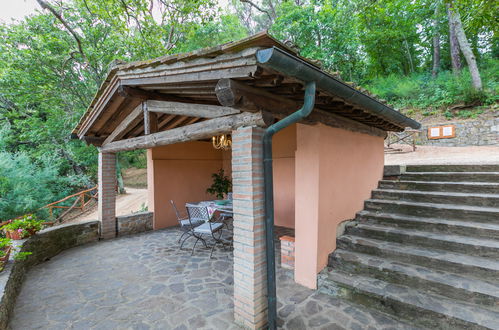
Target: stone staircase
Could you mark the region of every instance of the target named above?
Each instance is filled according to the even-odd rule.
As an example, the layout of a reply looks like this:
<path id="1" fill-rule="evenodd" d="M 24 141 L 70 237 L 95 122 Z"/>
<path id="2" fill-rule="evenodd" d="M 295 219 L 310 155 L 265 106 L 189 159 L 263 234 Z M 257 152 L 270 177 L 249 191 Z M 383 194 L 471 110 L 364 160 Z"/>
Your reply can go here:
<path id="1" fill-rule="evenodd" d="M 337 239 L 337 250 L 330 255 L 328 269 L 319 276 L 320 290 L 385 313 L 405 323 L 419 327 L 433 329 L 499 329 L 499 166 L 476 165 L 462 166 L 407 166 L 407 170 L 394 180 L 382 180 L 370 199 L 365 202 L 365 209 L 357 214 L 356 220 L 348 224 L 345 233 Z"/>

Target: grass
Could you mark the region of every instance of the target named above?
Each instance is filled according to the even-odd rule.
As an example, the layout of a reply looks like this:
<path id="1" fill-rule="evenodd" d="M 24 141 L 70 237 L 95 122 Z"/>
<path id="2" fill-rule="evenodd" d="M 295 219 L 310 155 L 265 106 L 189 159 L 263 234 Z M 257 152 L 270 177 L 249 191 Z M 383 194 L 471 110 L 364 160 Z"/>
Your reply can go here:
<path id="1" fill-rule="evenodd" d="M 480 69 L 483 86 L 483 91 L 477 91 L 472 88 L 469 70 L 465 67 L 460 74 L 456 75 L 449 71 L 442 71 L 435 79 L 428 73 L 417 73 L 407 76 L 392 75 L 372 80 L 366 87 L 371 91 L 408 115 L 437 116 L 442 115 L 449 119 L 456 118 L 473 118 L 483 113 L 483 109 L 499 102 L 499 59 L 490 59 L 483 62 Z"/>

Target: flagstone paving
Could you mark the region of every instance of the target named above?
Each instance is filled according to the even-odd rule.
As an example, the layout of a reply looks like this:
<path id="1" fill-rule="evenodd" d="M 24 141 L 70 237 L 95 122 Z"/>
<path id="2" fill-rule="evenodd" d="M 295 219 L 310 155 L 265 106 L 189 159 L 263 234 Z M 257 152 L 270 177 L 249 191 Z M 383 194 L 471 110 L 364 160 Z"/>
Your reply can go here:
<path id="1" fill-rule="evenodd" d="M 237 329 L 233 317 L 233 281 L 232 252 L 221 248 L 215 250 L 213 259 L 209 259 L 209 251 L 199 246 L 192 257 L 189 250 L 179 250 L 177 240 L 180 232 L 176 229 L 167 229 L 90 244 L 65 251 L 52 259 L 31 269 L 27 275 L 9 325 L 14 329 Z M 408 329 L 410 328 L 381 314 L 366 310 L 346 302 L 293 283 L 292 272 L 277 267 L 279 328 L 288 329 Z"/>

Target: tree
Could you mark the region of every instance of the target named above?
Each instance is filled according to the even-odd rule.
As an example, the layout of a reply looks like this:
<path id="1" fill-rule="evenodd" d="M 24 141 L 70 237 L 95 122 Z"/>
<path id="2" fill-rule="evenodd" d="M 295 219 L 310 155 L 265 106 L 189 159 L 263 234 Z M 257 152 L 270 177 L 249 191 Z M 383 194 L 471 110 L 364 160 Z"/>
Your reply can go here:
<path id="1" fill-rule="evenodd" d="M 461 64 L 459 49 L 459 43 L 457 37 L 457 33 L 456 29 L 455 24 L 452 23 L 452 15 L 449 7 L 447 3 L 447 10 L 449 26 L 449 42 L 450 54 L 453 73 L 457 75 L 461 70 L 462 65 Z"/>
<path id="2" fill-rule="evenodd" d="M 454 30 L 456 38 L 457 38 L 460 50 L 461 50 L 466 60 L 472 79 L 472 83 L 473 87 L 477 90 L 482 90 L 482 83 L 478 67 L 475 56 L 468 41 L 463 27 L 458 9 L 454 6 L 452 2 L 448 2 L 447 6 L 449 14 L 449 23 L 451 27 L 451 30 Z"/>
<path id="3" fill-rule="evenodd" d="M 437 76 L 440 69 L 440 35 L 438 27 L 439 27 L 439 17 L 440 19 L 439 13 L 440 5 L 439 1 L 435 1 L 435 5 L 433 23 L 433 62 L 432 75 L 434 78 Z"/>

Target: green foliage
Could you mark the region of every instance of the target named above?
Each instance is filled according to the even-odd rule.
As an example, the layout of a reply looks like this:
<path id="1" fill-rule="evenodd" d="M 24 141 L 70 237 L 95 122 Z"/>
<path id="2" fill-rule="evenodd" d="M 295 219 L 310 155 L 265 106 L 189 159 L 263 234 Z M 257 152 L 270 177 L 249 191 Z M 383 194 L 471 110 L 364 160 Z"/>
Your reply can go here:
<path id="1" fill-rule="evenodd" d="M 206 190 L 206 192 L 215 196 L 219 199 L 223 199 L 225 195 L 231 191 L 232 189 L 232 183 L 229 177 L 224 174 L 224 170 L 220 169 L 217 173 L 213 173 L 212 176 L 213 180 L 213 184 Z"/>
<path id="2" fill-rule="evenodd" d="M 0 238 L 0 258 L 5 256 L 6 254 L 6 250 L 8 247 L 12 246 L 12 240 L 8 238 Z"/>
<path id="3" fill-rule="evenodd" d="M 26 212 L 33 211 L 44 205 L 70 194 L 74 189 L 74 187 L 80 187 L 86 181 L 86 177 L 73 175 L 69 176 L 64 176 L 58 169 L 58 158 L 45 155 L 36 162 L 29 157 L 26 153 L 10 153 L 0 151 L 0 219 L 5 220 L 18 216 Z"/>
<path id="4" fill-rule="evenodd" d="M 468 71 L 462 71 L 458 76 L 449 71 L 441 72 L 434 80 L 429 73 L 416 73 L 408 76 L 392 75 L 375 79 L 366 87 L 376 94 L 392 103 L 399 108 L 406 108 L 427 109 L 426 115 L 431 115 L 433 110 L 443 110 L 444 114 L 449 118 L 454 116 L 466 118 L 472 116 L 464 112 L 458 112 L 455 114 L 447 110 L 447 107 L 457 104 L 468 105 L 489 105 L 498 102 L 499 88 L 498 76 L 499 66 L 499 60 L 494 60 L 490 59 L 482 67 L 482 77 L 484 84 L 484 91 L 478 92 L 472 88 L 470 75 Z"/>
<path id="5" fill-rule="evenodd" d="M 39 231 L 42 229 L 42 225 L 44 221 L 39 219 L 33 214 L 27 214 L 19 218 L 9 221 L 9 223 L 1 227 L 2 230 L 9 231 L 17 231 L 21 237 L 26 238 Z"/>
<path id="6" fill-rule="evenodd" d="M 300 48 L 300 55 L 321 61 L 325 69 L 343 73 L 344 77 L 349 81 L 360 79 L 363 74 L 364 60 L 359 50 L 360 42 L 357 27 L 358 22 L 354 15 L 355 9 L 349 0 L 333 1 L 325 1 L 321 7 L 311 3 L 307 5 L 298 5 L 293 2 L 283 2 L 278 8 L 278 17 L 272 27 L 271 31 L 278 39 L 290 41 Z"/>

